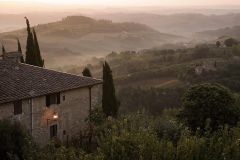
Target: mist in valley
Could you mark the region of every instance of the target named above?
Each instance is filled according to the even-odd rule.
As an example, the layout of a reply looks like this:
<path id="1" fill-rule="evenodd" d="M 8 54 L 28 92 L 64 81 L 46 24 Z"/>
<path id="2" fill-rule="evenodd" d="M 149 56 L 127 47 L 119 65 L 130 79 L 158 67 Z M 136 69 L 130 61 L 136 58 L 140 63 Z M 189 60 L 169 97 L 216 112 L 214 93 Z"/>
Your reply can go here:
<path id="1" fill-rule="evenodd" d="M 24 47 L 26 44 L 26 35 L 25 22 L 23 17 L 27 16 L 38 33 L 42 53 L 46 60 L 46 65 L 51 68 L 60 67 L 70 65 L 78 65 L 94 57 L 101 57 L 105 56 L 113 51 L 118 52 L 129 50 L 136 51 L 140 51 L 144 49 L 153 48 L 163 49 L 168 47 L 177 48 L 191 47 L 199 43 L 203 43 L 209 41 L 215 41 L 218 37 L 225 36 L 231 36 L 235 33 L 227 33 L 221 32 L 213 34 L 203 34 L 207 31 L 235 27 L 240 25 L 240 18 L 239 7 L 235 6 L 229 6 L 173 7 L 99 7 L 66 6 L 64 9 L 62 5 L 56 6 L 56 11 L 52 11 L 49 6 L 45 8 L 42 6 L 35 11 L 28 12 L 20 9 L 19 12 L 13 13 L 9 10 L 1 11 L 0 16 L 0 39 L 9 51 L 16 49 L 16 43 L 15 39 L 19 38 Z"/>

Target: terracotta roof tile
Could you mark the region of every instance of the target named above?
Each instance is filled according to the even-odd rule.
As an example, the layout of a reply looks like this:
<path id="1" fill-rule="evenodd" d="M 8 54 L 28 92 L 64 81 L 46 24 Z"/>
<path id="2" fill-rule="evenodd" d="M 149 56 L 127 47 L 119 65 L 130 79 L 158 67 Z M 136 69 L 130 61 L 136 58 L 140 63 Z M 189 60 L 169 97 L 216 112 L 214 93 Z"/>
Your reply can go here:
<path id="1" fill-rule="evenodd" d="M 101 84 L 102 82 L 101 80 L 92 78 L 86 77 L 65 73 L 55 71 L 38 67 L 25 64 L 11 62 L 9 61 L 0 60 L 0 103 L 4 103 L 18 100 L 23 99 L 59 92 L 73 89 L 85 87 Z"/>

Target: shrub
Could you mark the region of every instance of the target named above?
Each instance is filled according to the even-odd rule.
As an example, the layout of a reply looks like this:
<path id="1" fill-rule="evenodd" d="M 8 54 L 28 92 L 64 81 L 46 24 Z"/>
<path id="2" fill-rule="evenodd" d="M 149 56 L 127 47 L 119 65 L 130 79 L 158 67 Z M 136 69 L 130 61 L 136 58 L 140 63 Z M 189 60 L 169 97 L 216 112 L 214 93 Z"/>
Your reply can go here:
<path id="1" fill-rule="evenodd" d="M 98 155 L 102 155 L 103 159 L 110 160 L 125 160 L 152 159 L 156 159 L 158 153 L 158 145 L 159 145 L 156 134 L 153 130 L 153 122 L 149 116 L 145 116 L 141 113 L 137 113 L 139 114 L 134 114 L 127 116 L 117 120 L 112 120 L 108 122 L 107 126 L 105 126 L 99 139 L 99 150 Z"/>
<path id="2" fill-rule="evenodd" d="M 16 159 L 16 158 L 21 160 L 25 159 L 25 158 L 29 151 L 31 142 L 31 138 L 30 137 L 26 131 L 19 123 L 15 122 L 11 122 L 7 120 L 0 120 L 0 155 L 1 159 L 7 160 L 12 158 Z"/>

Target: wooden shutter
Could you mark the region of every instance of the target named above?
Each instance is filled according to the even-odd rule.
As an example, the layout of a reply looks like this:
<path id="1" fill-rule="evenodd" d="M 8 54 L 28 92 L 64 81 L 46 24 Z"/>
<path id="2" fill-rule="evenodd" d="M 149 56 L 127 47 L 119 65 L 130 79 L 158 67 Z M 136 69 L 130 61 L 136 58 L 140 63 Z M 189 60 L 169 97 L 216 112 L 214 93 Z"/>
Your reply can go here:
<path id="1" fill-rule="evenodd" d="M 22 114 L 22 101 L 21 100 L 19 101 L 14 102 L 14 115 Z"/>
<path id="2" fill-rule="evenodd" d="M 57 93 L 57 104 L 60 104 L 60 93 Z"/>
<path id="3" fill-rule="evenodd" d="M 50 105 L 50 95 L 46 95 L 46 106 L 49 107 Z"/>
<path id="4" fill-rule="evenodd" d="M 50 138 L 58 137 L 57 136 L 57 125 L 54 125 L 50 126 Z"/>

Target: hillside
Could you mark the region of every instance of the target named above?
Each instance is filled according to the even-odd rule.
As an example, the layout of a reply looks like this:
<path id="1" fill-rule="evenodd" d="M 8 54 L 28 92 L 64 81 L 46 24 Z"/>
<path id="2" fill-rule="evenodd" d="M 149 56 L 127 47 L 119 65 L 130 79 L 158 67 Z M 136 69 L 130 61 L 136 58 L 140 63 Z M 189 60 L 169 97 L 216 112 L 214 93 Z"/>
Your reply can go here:
<path id="1" fill-rule="evenodd" d="M 134 110 L 138 110 L 139 103 L 148 109 L 152 110 L 154 114 L 164 108 L 170 108 L 180 106 L 180 100 L 183 94 L 188 87 L 195 84 L 208 82 L 219 83 L 229 88 L 234 91 L 239 92 L 240 90 L 240 45 L 226 48 L 222 47 L 218 48 L 213 44 L 204 44 L 192 48 L 180 49 L 168 49 L 164 50 L 154 49 L 150 49 L 137 52 L 135 51 L 129 51 L 118 53 L 114 52 L 103 58 L 95 59 L 97 58 L 92 59 L 88 66 L 94 76 L 101 78 L 102 74 L 102 63 L 105 59 L 109 63 L 112 69 L 115 80 L 116 89 L 122 105 L 121 108 L 125 111 Z M 76 74 L 80 74 L 84 66 L 71 66 L 68 68 L 60 68 L 64 71 Z"/>
<path id="2" fill-rule="evenodd" d="M 232 37 L 238 39 L 240 38 L 240 26 L 235 26 L 231 27 L 228 27 L 215 30 L 209 30 L 197 33 L 196 36 L 204 38 L 212 39 L 216 39 L 220 37 Z"/>
<path id="3" fill-rule="evenodd" d="M 48 65 L 54 66 L 56 63 L 62 62 L 63 65 L 65 61 L 72 57 L 71 62 L 74 63 L 72 60 L 76 60 L 76 63 L 80 63 L 77 60 L 79 55 L 86 56 L 93 55 L 97 56 L 110 53 L 113 50 L 119 51 L 124 50 L 137 50 L 151 47 L 158 46 L 164 43 L 173 43 L 177 41 L 182 40 L 182 37 L 177 36 L 168 34 L 161 33 L 145 25 L 134 23 L 125 22 L 123 23 L 114 23 L 110 21 L 104 20 L 97 20 L 90 18 L 82 16 L 71 16 L 56 22 L 45 24 L 37 25 L 35 28 L 37 33 L 41 49 Z M 25 45 L 26 37 L 26 33 L 25 29 L 0 34 L 0 38 L 7 45 L 7 49 L 15 47 L 15 43 L 14 38 L 19 37 L 21 42 L 24 47 Z M 58 55 L 58 62 L 54 58 Z M 83 59 L 80 56 L 79 59 Z"/>
<path id="4" fill-rule="evenodd" d="M 218 29 L 224 27 L 239 25 L 240 25 L 240 15 L 239 13 L 229 14 L 213 15 L 209 15 L 193 13 L 170 14 L 163 15 L 165 14 L 154 14 L 146 13 L 132 14 L 117 13 L 113 14 L 105 14 L 97 15 L 94 17 L 100 18 L 104 18 L 113 20 L 115 22 L 121 22 L 125 21 L 138 22 L 144 24 L 146 24 L 155 29 L 161 32 L 163 32 L 181 35 L 188 36 L 196 32 L 200 32 L 206 30 L 214 29 Z"/>

